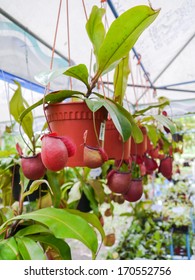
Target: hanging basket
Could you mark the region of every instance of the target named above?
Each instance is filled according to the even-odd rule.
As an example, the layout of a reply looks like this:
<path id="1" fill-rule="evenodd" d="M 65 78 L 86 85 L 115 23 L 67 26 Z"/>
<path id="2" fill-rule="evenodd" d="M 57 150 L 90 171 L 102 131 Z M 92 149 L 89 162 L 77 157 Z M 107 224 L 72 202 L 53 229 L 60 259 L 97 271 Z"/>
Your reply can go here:
<path id="1" fill-rule="evenodd" d="M 107 110 L 103 107 L 96 111 L 94 115 L 95 117 L 95 128 L 94 130 L 93 113 L 88 107 L 85 102 L 71 102 L 69 103 L 61 103 L 51 104 L 46 107 L 46 113 L 48 122 L 52 131 L 57 133 L 59 135 L 68 137 L 75 143 L 76 147 L 76 152 L 74 156 L 69 158 L 68 161 L 67 166 L 72 167 L 84 167 L 83 157 L 84 143 L 83 137 L 85 132 L 87 131 L 87 145 L 94 147 L 98 147 L 98 141 L 95 132 L 96 128 L 97 134 L 99 137 L 101 123 L 105 121 L 107 117 Z"/>
<path id="2" fill-rule="evenodd" d="M 140 127 L 141 130 L 143 134 L 143 141 L 140 143 L 135 143 L 134 139 L 132 137 L 131 143 L 131 147 L 130 154 L 133 155 L 137 155 L 141 156 L 144 155 L 144 154 L 147 150 L 148 141 L 147 140 L 147 131 L 145 127 Z"/>
<path id="3" fill-rule="evenodd" d="M 123 156 L 124 161 L 129 159 L 131 142 L 131 138 L 125 142 L 122 141 L 122 137 L 121 136 L 117 130 L 112 120 L 107 120 L 106 123 L 105 136 L 105 140 L 104 147 L 109 159 L 121 160 Z M 123 150 L 124 152 L 124 157 L 123 154 Z"/>

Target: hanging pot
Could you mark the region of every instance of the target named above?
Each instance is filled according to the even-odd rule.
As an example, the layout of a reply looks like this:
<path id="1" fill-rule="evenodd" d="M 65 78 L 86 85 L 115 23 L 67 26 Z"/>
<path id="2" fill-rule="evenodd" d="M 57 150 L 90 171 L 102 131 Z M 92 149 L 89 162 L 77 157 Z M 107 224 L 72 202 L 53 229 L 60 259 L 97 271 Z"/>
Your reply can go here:
<path id="1" fill-rule="evenodd" d="M 107 120 L 106 123 L 105 136 L 105 140 L 104 147 L 109 159 L 121 160 L 123 157 L 123 160 L 128 160 L 129 158 L 130 152 L 131 138 L 125 142 L 122 141 L 122 137 L 121 136 L 117 130 L 112 120 Z"/>
<path id="2" fill-rule="evenodd" d="M 76 147 L 76 152 L 74 156 L 68 159 L 67 166 L 72 167 L 84 167 L 83 157 L 84 143 L 83 139 L 85 131 L 87 131 L 87 139 L 86 144 L 93 147 L 98 147 L 98 142 L 95 131 L 96 129 L 99 138 L 101 124 L 106 120 L 107 116 L 107 110 L 103 107 L 98 110 L 94 113 L 94 117 L 95 121 L 93 123 L 93 113 L 88 107 L 85 102 L 71 102 L 69 103 L 61 103 L 51 104 L 46 107 L 46 113 L 48 122 L 52 132 L 55 132 L 59 135 L 68 137 L 75 143 Z M 95 130 L 94 128 L 94 124 L 95 122 Z"/>
<path id="3" fill-rule="evenodd" d="M 148 144 L 147 137 L 147 131 L 145 127 L 140 127 L 141 130 L 143 134 L 143 141 L 140 143 L 135 143 L 135 142 L 133 138 L 131 140 L 131 149 L 130 151 L 131 155 L 140 155 L 140 156 L 144 154 L 147 150 L 147 142 Z"/>
<path id="4" fill-rule="evenodd" d="M 143 185 L 142 178 L 138 178 L 136 179 L 132 179 L 130 184 L 129 187 L 128 191 L 124 194 L 124 199 L 130 202 L 135 202 L 139 200 L 142 196 L 143 192 Z"/>

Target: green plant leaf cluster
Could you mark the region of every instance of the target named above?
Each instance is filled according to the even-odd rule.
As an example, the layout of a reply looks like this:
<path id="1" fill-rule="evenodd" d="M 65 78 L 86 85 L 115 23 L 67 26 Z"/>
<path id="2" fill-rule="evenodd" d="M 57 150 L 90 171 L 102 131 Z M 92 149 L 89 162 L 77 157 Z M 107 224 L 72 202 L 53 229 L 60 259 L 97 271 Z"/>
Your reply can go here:
<path id="1" fill-rule="evenodd" d="M 123 102 L 126 91 L 128 79 L 129 73 L 130 75 L 129 59 L 129 55 L 127 55 L 127 56 L 123 58 L 117 66 L 116 66 L 114 74 L 114 101 L 120 104 L 121 106 L 123 103 Z"/>
<path id="2" fill-rule="evenodd" d="M 10 103 L 10 112 L 11 114 L 14 118 L 16 122 L 19 122 L 21 113 L 26 110 L 29 106 L 25 99 L 23 98 L 21 89 L 21 85 L 17 82 L 14 83 L 16 83 L 18 87 L 14 93 L 14 94 L 11 99 L 9 105 Z M 22 123 L 22 127 L 25 133 L 28 137 L 31 142 L 32 142 L 34 134 L 33 131 L 33 116 L 31 111 L 29 111 L 25 116 Z"/>
<path id="3" fill-rule="evenodd" d="M 122 215 L 132 216 L 132 222 L 128 230 L 124 232 L 117 246 L 108 255 L 108 259 L 112 258 L 113 253 L 118 253 L 118 259 L 123 260 L 134 259 L 139 258 L 156 260 L 161 259 L 168 259 L 168 248 L 170 241 L 168 237 L 170 227 L 168 223 L 162 221 L 161 216 L 156 212 L 151 209 L 152 201 L 148 200 L 144 201 L 141 201 L 132 206 L 132 212 L 124 214 Z"/>
<path id="4" fill-rule="evenodd" d="M 95 72 L 93 77 L 89 77 L 89 72 L 86 66 L 82 64 L 70 67 L 62 73 L 76 79 L 84 83 L 87 89 L 87 92 L 80 92 L 72 90 L 63 90 L 56 92 L 47 94 L 44 98 L 39 101 L 20 114 L 20 121 L 22 123 L 25 116 L 32 110 L 45 102 L 45 104 L 50 103 L 60 102 L 66 99 L 77 97 L 84 99 L 82 100 L 88 99 L 101 76 L 116 67 L 115 73 L 114 84 L 115 90 L 114 99 L 112 103 L 106 98 L 101 98 L 100 102 L 98 106 L 102 103 L 107 110 L 113 120 L 116 127 L 125 142 L 132 134 L 132 136 L 136 142 L 141 142 L 143 136 L 136 123 L 130 113 L 122 107 L 124 97 L 127 84 L 127 80 L 129 73 L 128 59 L 130 51 L 141 34 L 155 19 L 158 16 L 159 12 L 152 9 L 148 6 L 137 6 L 126 11 L 113 21 L 113 22 L 106 33 L 103 22 L 103 17 L 105 13 L 105 10 L 96 6 L 93 7 L 86 25 L 86 30 L 93 47 L 94 54 L 96 58 L 96 63 Z M 43 74 L 41 75 L 41 79 L 49 83 L 56 76 L 60 73 L 54 71 L 47 73 L 45 79 Z M 87 102 L 89 108 L 95 108 L 88 100 Z"/>
<path id="5" fill-rule="evenodd" d="M 82 214 L 78 211 L 68 211 L 63 209 L 51 208 L 42 209 L 20 215 L 10 219 L 1 225 L 0 229 L 0 233 L 3 233 L 7 226 L 13 227 L 15 221 L 19 221 L 21 226 L 24 222 L 24 226 L 21 230 L 17 231 L 15 235 L 7 239 L 0 240 L 0 259 L 4 259 L 8 260 L 13 259 L 46 259 L 47 253 L 46 255 L 45 247 L 39 245 L 45 244 L 56 250 L 62 259 L 71 259 L 70 249 L 65 240 L 70 238 L 79 240 L 81 242 L 92 252 L 92 256 L 94 259 L 98 248 L 97 236 L 92 226 L 96 227 L 100 232 L 102 236 L 105 236 L 99 221 L 95 215 L 90 213 L 84 213 Z M 25 223 L 29 223 L 29 220 L 35 224 L 27 226 Z"/>
<path id="6" fill-rule="evenodd" d="M 129 52 L 134 45 L 141 34 L 155 19 L 158 15 L 159 11 L 153 11 L 150 7 L 146 6 L 137 6 L 130 9 L 125 12 L 118 17 L 111 25 L 99 49 L 97 62 L 98 66 L 97 72 L 95 76 L 98 77 L 109 70 L 113 69 L 123 58 L 127 56 Z"/>

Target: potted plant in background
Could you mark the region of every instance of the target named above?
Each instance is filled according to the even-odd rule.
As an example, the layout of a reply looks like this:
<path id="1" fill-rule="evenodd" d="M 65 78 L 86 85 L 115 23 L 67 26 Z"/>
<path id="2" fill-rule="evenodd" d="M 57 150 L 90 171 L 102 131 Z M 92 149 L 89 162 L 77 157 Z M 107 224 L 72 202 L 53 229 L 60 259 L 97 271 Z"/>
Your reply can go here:
<path id="1" fill-rule="evenodd" d="M 161 259 L 170 259 L 167 249 L 170 243 L 169 234 L 169 226 L 168 222 L 161 220 L 161 215 L 156 211 L 152 209 L 152 200 L 146 200 L 144 201 L 140 201 L 135 204 L 131 203 L 131 211 L 121 214 L 122 216 L 126 216 L 133 219 L 130 226 L 126 231 L 124 231 L 118 243 L 107 255 L 107 259 L 117 259 L 121 260 L 136 259 L 150 259 L 154 260 Z"/>

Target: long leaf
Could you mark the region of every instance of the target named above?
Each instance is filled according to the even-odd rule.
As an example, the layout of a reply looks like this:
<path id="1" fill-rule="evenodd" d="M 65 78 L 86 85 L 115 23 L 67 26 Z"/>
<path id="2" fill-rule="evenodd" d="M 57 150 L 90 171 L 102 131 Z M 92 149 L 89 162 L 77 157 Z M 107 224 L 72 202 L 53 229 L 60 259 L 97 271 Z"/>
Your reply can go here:
<path id="1" fill-rule="evenodd" d="M 55 79 L 61 75 L 66 71 L 67 67 L 66 68 L 62 68 L 55 70 L 51 70 L 39 73 L 40 74 L 35 75 L 35 77 L 34 77 L 36 81 L 37 81 L 41 84 L 45 86 L 47 85 Z"/>
<path id="2" fill-rule="evenodd" d="M 129 60 L 129 55 L 128 55 L 124 58 L 123 58 L 117 66 L 114 73 L 114 101 L 120 103 L 118 104 L 123 105 L 123 102 L 124 96 L 126 92 L 128 77 L 130 73 Z"/>
<path id="3" fill-rule="evenodd" d="M 83 191 L 84 193 L 88 200 L 89 200 L 91 209 L 93 209 L 94 213 L 98 214 L 99 210 L 98 207 L 98 203 L 96 199 L 95 198 L 94 192 L 93 188 L 89 185 L 88 184 L 84 184 L 82 185 Z"/>
<path id="4" fill-rule="evenodd" d="M 97 59 L 97 57 L 100 47 L 104 39 L 106 31 L 105 33 L 105 30 L 104 25 L 102 22 L 102 18 L 105 13 L 105 9 L 101 8 L 96 7 L 98 6 L 93 6 L 92 10 L 86 25 L 86 28 L 89 38 L 92 43 L 95 55 Z"/>
<path id="5" fill-rule="evenodd" d="M 168 128 L 169 128 L 171 133 L 173 134 L 177 132 L 177 129 L 175 124 L 167 117 L 163 115 L 154 115 L 153 118 L 159 122 L 159 123 Z"/>
<path id="6" fill-rule="evenodd" d="M 10 237 L 12 238 L 6 239 L 0 242 L 0 260 L 16 260 L 20 259 L 20 256 L 17 243 L 16 242 L 14 237 Z"/>
<path id="7" fill-rule="evenodd" d="M 116 104 L 107 99 L 105 99 L 104 102 L 104 106 L 107 110 L 109 113 L 116 128 L 120 134 L 124 142 L 128 140 L 131 135 L 131 124 L 127 118 L 121 113 L 119 108 L 117 108 Z"/>
<path id="8" fill-rule="evenodd" d="M 78 181 L 74 183 L 71 188 L 68 194 L 68 198 L 67 203 L 69 204 L 73 202 L 78 201 L 81 197 L 80 186 L 81 188 L 81 183 L 82 182 Z"/>
<path id="9" fill-rule="evenodd" d="M 149 7 L 144 5 L 142 6 L 137 6 L 130 9 L 125 12 L 118 17 L 111 25 L 101 46 L 99 50 L 98 57 L 98 68 L 96 76 L 98 77 L 107 69 L 113 64 L 120 61 L 122 58 L 126 56 L 134 45 L 141 34 L 155 19 L 159 15 L 159 10 L 155 11 Z"/>
<path id="10" fill-rule="evenodd" d="M 82 92 L 69 90 L 60 90 L 62 91 L 58 91 L 50 93 L 45 96 L 45 102 L 48 103 L 56 103 L 61 102 L 66 99 L 71 98 L 74 96 L 77 97 L 77 96 L 81 98 L 84 94 Z M 22 111 L 19 118 L 20 122 L 22 122 L 25 116 L 34 109 L 39 106 L 44 104 L 43 103 L 44 99 L 42 98 L 37 102 L 30 106 L 26 109 Z"/>
<path id="11" fill-rule="evenodd" d="M 71 238 L 76 239 L 80 241 L 88 247 L 91 251 L 94 258 L 98 246 L 97 237 L 94 231 L 88 223 L 82 218 L 78 216 L 71 214 L 65 210 L 61 209 L 51 208 L 45 208 L 32 212 L 17 216 L 4 223 L 0 228 L 1 231 L 6 225 L 14 220 L 18 219 L 27 220 L 31 219 L 40 223 L 48 227 L 51 232 L 53 233 L 56 238 Z"/>
<path id="12" fill-rule="evenodd" d="M 55 172 L 51 171 L 48 170 L 47 173 L 47 179 L 51 189 L 52 189 L 52 194 L 51 199 L 52 197 L 52 203 L 53 201 L 52 205 L 57 208 L 60 206 L 61 198 L 61 191 L 62 193 L 61 185 L 59 179 L 59 174 Z"/>
<path id="13" fill-rule="evenodd" d="M 46 235 L 39 235 L 31 236 L 32 239 L 41 243 L 43 243 L 55 249 L 60 255 L 61 259 L 66 260 L 70 260 L 72 259 L 71 255 L 71 251 L 69 246 L 64 240 L 57 238 L 53 235 L 52 234 L 48 234 Z"/>
<path id="14" fill-rule="evenodd" d="M 152 142 L 155 147 L 156 147 L 157 142 L 159 138 L 158 132 L 156 128 L 156 126 L 152 125 L 147 125 L 147 133 L 149 138 Z"/>
<path id="15" fill-rule="evenodd" d="M 142 142 L 143 140 L 143 135 L 139 127 L 132 116 L 125 108 L 120 105 L 121 104 L 116 103 L 116 106 L 121 113 L 122 114 L 128 119 L 131 125 L 131 134 L 134 139 L 135 142 L 138 143 Z M 112 100 L 111 102 L 113 102 Z"/>
<path id="16" fill-rule="evenodd" d="M 23 228 L 16 233 L 15 236 L 16 237 L 26 236 L 40 233 L 47 233 L 49 232 L 48 228 L 45 227 L 45 226 L 37 224 L 33 224 L 33 225 L 28 226 L 24 228 Z"/>
<path id="17" fill-rule="evenodd" d="M 107 97 L 106 99 L 101 95 L 95 92 L 92 92 L 101 99 L 103 100 L 104 107 L 108 110 L 108 111 L 114 118 L 114 123 L 118 131 L 123 139 L 123 141 L 125 141 L 129 139 L 129 138 L 131 134 L 137 144 L 143 141 L 143 135 L 139 127 L 136 123 L 133 117 L 124 107 L 117 103 L 113 100 Z M 130 128 L 128 125 L 127 125 L 127 121 L 129 121 Z M 118 114 L 116 115 L 115 116 L 115 111 Z M 123 134 L 123 130 L 125 133 L 126 134 Z M 107 103 L 108 104 L 110 105 L 107 106 Z M 123 120 L 124 118 L 124 122 L 123 124 Z M 113 107 L 114 109 L 114 110 L 112 109 Z"/>
<path id="18" fill-rule="evenodd" d="M 20 121 L 20 115 L 25 109 L 29 107 L 29 106 L 24 98 L 23 98 L 21 89 L 21 85 L 17 82 L 14 83 L 16 83 L 18 87 L 14 93 L 14 94 L 11 99 L 9 104 L 10 106 L 10 112 L 13 117 L 14 117 L 15 121 L 19 123 Z M 30 141 L 32 141 L 33 133 L 33 117 L 32 112 L 29 111 L 28 113 L 21 124 L 23 129 L 25 133 L 28 137 Z"/>
<path id="19" fill-rule="evenodd" d="M 156 104 L 152 105 L 151 105 L 141 110 L 135 111 L 135 113 L 133 115 L 134 117 L 142 115 L 146 112 L 150 110 L 150 109 L 157 108 L 161 108 L 161 109 L 170 104 L 170 101 L 167 100 L 163 102 L 155 105 Z"/>
<path id="20" fill-rule="evenodd" d="M 16 242 L 17 242 L 20 253 L 24 261 L 25 260 L 46 260 L 46 256 L 45 256 L 43 251 L 39 244 L 38 245 L 35 241 L 28 237 L 16 237 Z"/>
<path id="21" fill-rule="evenodd" d="M 86 66 L 87 65 L 81 64 L 74 66 L 71 67 L 62 74 L 78 79 L 76 80 L 79 80 L 85 84 L 88 90 L 90 87 L 88 82 L 89 76 L 88 70 Z"/>
<path id="22" fill-rule="evenodd" d="M 89 99 L 85 99 L 85 101 L 89 109 L 93 112 L 95 112 L 103 106 L 104 100 L 94 100 L 87 98 Z"/>
<path id="23" fill-rule="evenodd" d="M 43 183 L 47 185 L 51 192 L 52 194 L 52 190 L 47 180 L 41 179 L 42 180 L 37 180 L 33 181 L 31 185 L 30 186 L 29 190 L 23 193 L 22 197 L 23 201 L 25 197 L 30 195 L 34 192 L 39 188 L 42 183 L 43 185 Z"/>
<path id="24" fill-rule="evenodd" d="M 103 229 L 101 224 L 99 220 L 95 214 L 91 213 L 85 213 L 78 210 L 72 209 L 68 209 L 66 210 L 70 212 L 70 213 L 78 215 L 82 217 L 83 218 L 94 227 L 97 228 L 97 229 L 100 233 L 103 241 L 103 238 L 104 240 L 105 234 L 104 229 Z"/>

